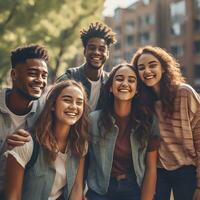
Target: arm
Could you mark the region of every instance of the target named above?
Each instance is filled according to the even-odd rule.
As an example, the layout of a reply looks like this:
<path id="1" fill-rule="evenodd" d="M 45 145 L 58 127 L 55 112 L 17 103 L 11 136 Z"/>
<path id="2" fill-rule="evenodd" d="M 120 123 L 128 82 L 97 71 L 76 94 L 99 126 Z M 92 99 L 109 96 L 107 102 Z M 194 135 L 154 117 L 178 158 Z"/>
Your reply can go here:
<path id="1" fill-rule="evenodd" d="M 85 157 L 84 157 L 80 159 L 79 166 L 77 174 L 74 185 L 73 186 L 70 196 L 69 200 L 82 200 L 83 198 L 83 181 L 84 167 Z"/>
<path id="2" fill-rule="evenodd" d="M 9 149 L 11 149 L 17 146 L 19 146 L 23 145 L 27 142 L 29 142 L 31 137 L 29 132 L 23 129 L 18 129 L 20 130 L 17 130 L 12 134 L 8 136 L 6 140 L 8 150 Z"/>
<path id="3" fill-rule="evenodd" d="M 153 200 L 155 192 L 156 185 L 157 171 L 157 152 L 155 149 L 154 151 L 148 152 L 147 151 L 146 162 L 146 167 L 145 172 L 144 179 L 142 187 L 141 196 L 141 200 Z"/>
<path id="4" fill-rule="evenodd" d="M 24 169 L 17 161 L 12 155 L 8 155 L 6 167 L 6 191 L 5 189 L 6 200 L 21 200 L 21 194 L 23 182 L 24 173 Z"/>

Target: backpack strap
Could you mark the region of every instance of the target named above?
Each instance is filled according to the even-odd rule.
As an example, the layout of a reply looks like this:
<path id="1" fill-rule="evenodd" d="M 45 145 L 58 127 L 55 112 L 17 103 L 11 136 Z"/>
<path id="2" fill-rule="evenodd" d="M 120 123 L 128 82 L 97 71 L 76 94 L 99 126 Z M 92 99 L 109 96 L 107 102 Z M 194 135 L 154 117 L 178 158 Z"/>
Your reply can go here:
<path id="1" fill-rule="evenodd" d="M 40 146 L 38 142 L 37 142 L 35 138 L 33 138 L 33 152 L 31 158 L 27 164 L 25 170 L 27 170 L 34 166 L 35 163 L 38 157 Z"/>

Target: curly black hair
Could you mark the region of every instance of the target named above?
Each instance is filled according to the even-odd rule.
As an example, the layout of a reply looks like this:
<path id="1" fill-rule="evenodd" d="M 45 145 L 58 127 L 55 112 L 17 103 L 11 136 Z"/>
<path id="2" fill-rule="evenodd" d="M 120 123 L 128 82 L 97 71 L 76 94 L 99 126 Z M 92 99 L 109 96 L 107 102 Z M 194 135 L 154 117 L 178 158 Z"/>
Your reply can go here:
<path id="1" fill-rule="evenodd" d="M 49 56 L 47 50 L 43 46 L 36 44 L 29 44 L 31 45 L 17 47 L 16 49 L 11 51 L 11 62 L 12 68 L 15 68 L 17 64 L 25 63 L 27 59 L 35 59 L 33 58 L 39 59 L 43 59 L 47 64 L 49 60 Z"/>
<path id="2" fill-rule="evenodd" d="M 108 46 L 109 48 L 112 44 L 116 43 L 116 39 L 115 37 L 116 33 L 112 31 L 112 29 L 102 22 L 97 22 L 91 23 L 88 28 L 83 28 L 80 32 L 80 37 L 82 41 L 84 47 L 85 49 L 89 40 L 90 39 L 95 37 L 99 38 L 103 38 Z"/>

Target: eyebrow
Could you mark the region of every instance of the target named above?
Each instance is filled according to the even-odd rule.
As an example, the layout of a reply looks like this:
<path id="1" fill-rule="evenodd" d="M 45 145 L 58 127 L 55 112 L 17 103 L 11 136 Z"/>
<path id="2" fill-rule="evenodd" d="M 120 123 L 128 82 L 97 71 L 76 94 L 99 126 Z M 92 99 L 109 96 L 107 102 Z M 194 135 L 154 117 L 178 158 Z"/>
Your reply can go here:
<path id="1" fill-rule="evenodd" d="M 123 77 L 125 75 L 119 75 L 121 74 L 114 76 L 116 77 Z M 136 76 L 132 75 L 131 75 L 127 77 L 135 78 L 136 80 Z"/>
<path id="2" fill-rule="evenodd" d="M 148 62 L 148 64 L 159 63 L 155 60 Z M 136 66 L 144 66 L 144 64 L 139 64 Z"/>
<path id="3" fill-rule="evenodd" d="M 42 71 L 39 69 L 37 68 L 39 67 L 35 67 L 33 66 L 29 68 L 26 70 L 30 71 Z M 47 74 L 48 74 L 48 71 L 44 70 L 43 69 L 42 72 L 43 72 Z"/>
<path id="4" fill-rule="evenodd" d="M 68 95 L 63 95 L 62 98 L 68 98 L 72 99 L 72 96 Z M 81 98 L 76 98 L 79 100 L 83 101 L 85 99 Z"/>

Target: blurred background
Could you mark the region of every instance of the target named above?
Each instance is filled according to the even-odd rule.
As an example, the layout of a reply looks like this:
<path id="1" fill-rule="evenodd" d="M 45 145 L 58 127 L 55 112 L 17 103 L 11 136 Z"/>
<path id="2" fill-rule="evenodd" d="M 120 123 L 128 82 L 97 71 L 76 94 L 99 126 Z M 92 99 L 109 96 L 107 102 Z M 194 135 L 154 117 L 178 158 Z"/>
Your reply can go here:
<path id="1" fill-rule="evenodd" d="M 103 21 L 111 27 L 117 34 L 117 38 L 118 42 L 111 48 L 110 57 L 104 68 L 109 72 L 113 66 L 125 60 L 130 61 L 135 51 L 140 47 L 148 44 L 162 47 L 171 52 L 178 60 L 181 64 L 181 68 L 187 80 L 194 88 L 200 92 L 200 0 L 105 0 L 72 0 L 8 0 L 0 0 L 0 86 L 3 87 L 10 84 L 9 76 L 10 64 L 10 51 L 20 45 L 34 43 L 39 43 L 46 46 L 51 57 L 49 82 L 53 81 L 69 67 L 76 67 L 84 62 L 83 54 L 83 50 L 79 36 L 79 30 L 94 20 L 99 20 Z"/>

